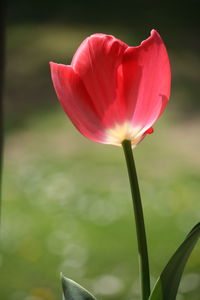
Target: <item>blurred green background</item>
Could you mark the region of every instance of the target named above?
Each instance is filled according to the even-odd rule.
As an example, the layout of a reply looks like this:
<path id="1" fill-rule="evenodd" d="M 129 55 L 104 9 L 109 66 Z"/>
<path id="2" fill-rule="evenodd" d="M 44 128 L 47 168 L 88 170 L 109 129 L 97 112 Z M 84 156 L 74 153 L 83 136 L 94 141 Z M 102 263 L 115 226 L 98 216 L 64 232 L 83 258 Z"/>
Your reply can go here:
<path id="1" fill-rule="evenodd" d="M 170 57 L 172 70 L 172 95 L 166 111 L 154 127 L 155 133 L 147 138 L 134 150 L 140 183 L 147 229 L 152 280 L 153 284 L 167 261 L 188 232 L 199 219 L 200 145 L 199 133 L 200 129 L 200 53 L 198 1 L 182 2 L 150 3 L 143 1 L 105 2 L 75 1 L 71 2 L 35 1 L 8 1 L 7 20 L 7 33 L 5 99 L 5 148 L 3 185 L 2 240 L 0 259 L 1 272 L 0 285 L 0 300 L 61 300 L 60 272 L 82 284 L 101 300 L 139 300 L 138 262 L 133 214 L 127 175 L 122 150 L 116 147 L 97 144 L 85 139 L 75 130 L 61 109 L 51 83 L 48 62 L 70 63 L 72 55 L 83 39 L 92 33 L 101 32 L 115 35 L 130 45 L 138 45 L 142 40 L 147 38 L 152 28 L 157 29 L 165 41 Z M 199 245 L 197 246 L 188 262 L 179 291 L 178 300 L 199 300 L 200 288 L 200 273 Z"/>

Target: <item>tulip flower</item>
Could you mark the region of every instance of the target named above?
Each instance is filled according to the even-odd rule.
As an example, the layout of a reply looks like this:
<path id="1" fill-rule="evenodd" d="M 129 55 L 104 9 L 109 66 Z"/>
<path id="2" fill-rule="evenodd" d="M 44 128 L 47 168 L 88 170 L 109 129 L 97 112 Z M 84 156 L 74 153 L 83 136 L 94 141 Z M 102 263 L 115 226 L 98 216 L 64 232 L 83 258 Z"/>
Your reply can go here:
<path id="1" fill-rule="evenodd" d="M 152 126 L 163 112 L 168 101 L 170 92 L 170 66 L 167 52 L 164 44 L 158 33 L 152 29 L 151 36 L 144 41 L 138 47 L 130 47 L 125 43 L 111 35 L 99 34 L 94 34 L 84 40 L 76 52 L 70 65 L 50 63 L 52 80 L 58 98 L 65 112 L 69 117 L 77 129 L 87 138 L 97 142 L 116 145 L 121 145 L 124 140 L 130 140 L 133 148 L 148 134 L 153 132 Z"/>
<path id="2" fill-rule="evenodd" d="M 168 56 L 164 43 L 158 33 L 152 29 L 151 36 L 144 41 L 138 47 L 130 47 L 125 43 L 111 35 L 99 34 L 95 34 L 84 40 L 75 54 L 70 65 L 66 65 L 54 63 L 50 63 L 53 84 L 59 100 L 64 110 L 78 130 L 87 138 L 100 143 L 111 144 L 123 147 L 127 165 L 133 202 L 141 272 L 141 277 L 142 299 L 145 300 L 149 299 L 150 291 L 150 281 L 148 255 L 144 220 L 141 199 L 132 150 L 146 135 L 153 132 L 152 127 L 164 110 L 169 99 L 171 74 Z M 64 280 L 67 287 L 69 282 Z"/>

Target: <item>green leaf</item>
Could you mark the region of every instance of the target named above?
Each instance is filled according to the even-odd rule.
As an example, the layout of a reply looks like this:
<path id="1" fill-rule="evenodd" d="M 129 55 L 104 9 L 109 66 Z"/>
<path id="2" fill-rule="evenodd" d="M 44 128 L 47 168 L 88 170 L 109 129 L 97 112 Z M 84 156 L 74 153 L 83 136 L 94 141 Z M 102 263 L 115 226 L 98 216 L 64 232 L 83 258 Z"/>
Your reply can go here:
<path id="1" fill-rule="evenodd" d="M 85 289 L 81 286 L 72 280 L 67 278 L 62 275 L 61 275 L 63 294 L 63 300 L 96 300 L 96 298 Z"/>
<path id="2" fill-rule="evenodd" d="M 174 254 L 169 261 L 165 267 L 154 287 L 152 292 L 148 300 L 175 300 L 177 293 L 182 274 L 187 261 L 197 241 L 200 236 L 200 223 L 198 223 L 191 231 L 187 236 L 181 245 Z"/>

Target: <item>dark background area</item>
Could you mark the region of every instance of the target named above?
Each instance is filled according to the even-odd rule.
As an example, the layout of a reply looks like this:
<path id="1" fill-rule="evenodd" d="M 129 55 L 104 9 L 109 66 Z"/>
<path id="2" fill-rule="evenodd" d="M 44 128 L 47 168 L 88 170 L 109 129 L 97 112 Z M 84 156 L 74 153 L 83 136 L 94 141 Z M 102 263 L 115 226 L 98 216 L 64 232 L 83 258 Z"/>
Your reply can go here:
<path id="1" fill-rule="evenodd" d="M 196 31 L 199 26 L 199 13 L 198 15 L 199 4 L 199 0 L 183 1 L 130 1 L 105 1 L 58 1 L 56 4 L 55 1 L 48 1 L 48 6 L 46 1 L 29 1 L 22 0 L 20 1 L 8 1 L 8 23 L 25 22 L 37 22 L 56 21 L 64 23 L 76 23 L 99 24 L 106 23 L 126 25 L 131 25 L 141 29 L 141 25 L 145 28 L 159 25 L 168 32 L 172 29 L 175 33 L 177 30 L 187 30 L 192 29 Z"/>
<path id="2" fill-rule="evenodd" d="M 23 1 L 10 1 L 8 7 L 8 23 L 11 24 L 32 22 L 32 23 L 55 22 L 66 24 L 87 24 L 91 26 L 95 24 L 101 25 L 110 24 L 129 28 L 130 32 L 138 31 L 140 35 L 145 35 L 153 28 L 159 29 L 159 31 L 165 38 L 166 43 L 170 42 L 169 47 L 182 51 L 182 47 L 199 52 L 200 47 L 199 34 L 200 23 L 199 20 L 199 0 L 183 1 L 96 1 L 58 1 L 56 4 L 55 1 L 48 1 L 48 6 L 46 1 Z"/>

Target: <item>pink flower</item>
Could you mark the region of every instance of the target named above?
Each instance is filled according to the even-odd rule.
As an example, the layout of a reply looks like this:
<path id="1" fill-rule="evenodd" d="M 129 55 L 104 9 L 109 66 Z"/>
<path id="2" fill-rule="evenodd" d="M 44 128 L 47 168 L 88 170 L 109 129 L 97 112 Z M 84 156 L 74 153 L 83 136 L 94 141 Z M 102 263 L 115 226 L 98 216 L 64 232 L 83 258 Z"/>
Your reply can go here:
<path id="1" fill-rule="evenodd" d="M 70 65 L 57 64 L 52 62 L 50 64 L 53 83 L 57 96 L 65 112 L 79 131 L 87 138 L 97 142 L 116 145 L 120 145 L 125 140 L 131 140 L 132 146 L 136 146 L 145 136 L 148 133 L 153 133 L 152 126 L 163 112 L 168 101 L 170 93 L 170 83 L 171 79 L 170 66 L 167 52 L 164 44 L 158 33 L 152 29 L 151 36 L 144 41 L 138 47 L 130 47 L 126 44 L 113 36 L 102 34 L 95 34 L 84 40 L 76 52 Z"/>

